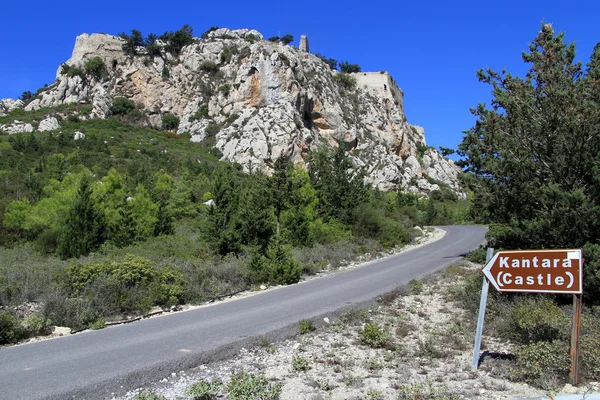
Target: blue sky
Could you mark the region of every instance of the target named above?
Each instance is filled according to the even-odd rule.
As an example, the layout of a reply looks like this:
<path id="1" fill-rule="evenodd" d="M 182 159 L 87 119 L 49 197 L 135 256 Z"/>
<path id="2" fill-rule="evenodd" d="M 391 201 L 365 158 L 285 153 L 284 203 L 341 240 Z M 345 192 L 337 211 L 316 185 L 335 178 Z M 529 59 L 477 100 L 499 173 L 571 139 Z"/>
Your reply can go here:
<path id="1" fill-rule="evenodd" d="M 45 83 L 52 83 L 58 66 L 70 57 L 76 36 L 84 32 L 116 34 L 133 29 L 141 30 L 143 34 L 176 30 L 185 24 L 191 24 L 197 37 L 211 26 L 258 29 L 264 36 L 293 34 L 296 46 L 301 33 L 308 35 L 311 50 L 333 58 L 359 64 L 364 71 L 388 70 L 405 93 L 405 110 L 410 124 L 424 126 L 429 145 L 455 148 L 462 139 L 462 132 L 472 126 L 475 121 L 468 110 L 479 102 L 490 102 L 489 87 L 478 82 L 475 75 L 476 70 L 487 67 L 497 70 L 504 68 L 516 75 L 524 75 L 528 66 L 521 61 L 521 54 L 536 35 L 543 21 L 552 23 L 556 31 L 566 31 L 566 40 L 577 44 L 577 59 L 587 62 L 595 44 L 600 41 L 600 2 L 587 0 L 574 2 L 549 0 L 545 1 L 507 0 L 501 2 L 487 1 L 319 1 L 160 1 L 126 2 L 111 0 L 100 2 L 73 1 L 51 2 L 34 0 L 27 2 L 5 2 L 2 7 L 3 16 L 0 29 L 2 56 L 0 64 L 0 98 L 17 97 L 26 89 L 34 92 Z"/>

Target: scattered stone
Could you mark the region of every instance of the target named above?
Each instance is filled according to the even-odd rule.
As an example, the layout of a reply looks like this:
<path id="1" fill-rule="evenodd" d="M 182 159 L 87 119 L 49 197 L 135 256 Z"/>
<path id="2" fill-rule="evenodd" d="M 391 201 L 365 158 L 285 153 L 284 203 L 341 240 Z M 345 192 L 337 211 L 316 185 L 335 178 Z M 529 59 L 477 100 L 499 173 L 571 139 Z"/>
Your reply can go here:
<path id="1" fill-rule="evenodd" d="M 77 131 L 76 131 L 74 135 L 74 140 L 81 140 L 85 139 L 85 134 L 81 132 Z"/>

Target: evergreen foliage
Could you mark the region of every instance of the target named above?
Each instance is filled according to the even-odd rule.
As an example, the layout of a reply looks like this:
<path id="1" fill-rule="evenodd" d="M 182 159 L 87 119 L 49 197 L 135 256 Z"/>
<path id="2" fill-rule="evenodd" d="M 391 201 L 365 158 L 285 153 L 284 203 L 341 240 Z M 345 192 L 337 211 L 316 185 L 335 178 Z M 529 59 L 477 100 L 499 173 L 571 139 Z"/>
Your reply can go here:
<path id="1" fill-rule="evenodd" d="M 340 70 L 341 72 L 346 73 L 356 73 L 361 72 L 361 67 L 357 64 L 352 64 L 347 61 L 341 61 L 339 64 Z"/>
<path id="2" fill-rule="evenodd" d="M 57 253 L 60 257 L 65 258 L 79 257 L 97 249 L 104 242 L 104 226 L 103 215 L 93 200 L 90 179 L 85 175 L 81 180 L 78 192 L 73 204 L 68 213 L 57 247 Z"/>

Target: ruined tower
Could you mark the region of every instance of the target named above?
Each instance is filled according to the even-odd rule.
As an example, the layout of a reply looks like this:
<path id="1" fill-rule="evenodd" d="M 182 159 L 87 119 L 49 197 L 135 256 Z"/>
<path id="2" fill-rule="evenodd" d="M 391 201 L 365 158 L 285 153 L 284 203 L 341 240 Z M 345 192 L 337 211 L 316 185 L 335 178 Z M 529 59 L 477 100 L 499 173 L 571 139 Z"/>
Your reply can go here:
<path id="1" fill-rule="evenodd" d="M 301 35 L 300 40 L 299 46 L 299 50 L 305 52 L 310 52 L 309 49 L 308 39 L 306 35 Z"/>

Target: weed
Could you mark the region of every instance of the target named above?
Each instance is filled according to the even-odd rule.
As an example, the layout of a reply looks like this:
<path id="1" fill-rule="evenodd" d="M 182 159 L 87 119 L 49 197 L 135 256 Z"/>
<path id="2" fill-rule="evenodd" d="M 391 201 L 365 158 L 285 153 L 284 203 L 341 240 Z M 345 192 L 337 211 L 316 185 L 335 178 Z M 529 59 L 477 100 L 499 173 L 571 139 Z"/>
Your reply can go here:
<path id="1" fill-rule="evenodd" d="M 233 400 L 261 399 L 262 400 L 274 400 L 278 399 L 282 389 L 281 384 L 271 382 L 265 377 L 242 371 L 232 373 L 230 381 L 227 387 L 229 394 L 228 399 Z"/>
<path id="2" fill-rule="evenodd" d="M 292 367 L 294 371 L 299 371 L 297 372 L 305 371 L 309 370 L 311 367 L 309 362 L 305 357 L 299 356 L 294 356 L 292 359 Z"/>
<path id="3" fill-rule="evenodd" d="M 390 337 L 388 332 L 383 329 L 377 324 L 372 322 L 367 324 L 359 331 L 359 335 L 362 344 L 367 345 L 374 348 L 379 348 L 384 347 L 389 344 Z"/>
<path id="4" fill-rule="evenodd" d="M 210 381 L 204 380 L 200 380 L 192 385 L 186 392 L 187 395 L 191 396 L 193 400 L 211 400 L 216 399 L 219 392 L 221 390 L 222 384 L 219 380 Z"/>
<path id="5" fill-rule="evenodd" d="M 303 319 L 299 321 L 299 328 L 300 334 L 307 334 L 315 330 L 317 328 L 315 328 L 312 320 L 307 319 Z"/>

